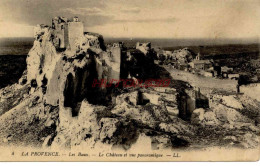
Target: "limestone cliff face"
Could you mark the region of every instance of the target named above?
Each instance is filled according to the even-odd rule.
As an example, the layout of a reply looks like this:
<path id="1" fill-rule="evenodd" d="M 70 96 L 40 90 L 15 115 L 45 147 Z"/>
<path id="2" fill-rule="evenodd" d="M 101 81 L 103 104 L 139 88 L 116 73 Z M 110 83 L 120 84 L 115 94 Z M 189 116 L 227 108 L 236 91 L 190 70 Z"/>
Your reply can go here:
<path id="1" fill-rule="evenodd" d="M 129 149 L 143 135 L 158 129 L 156 132 L 163 132 L 167 127 L 167 132 L 172 132 L 174 133 L 180 131 L 171 126 L 165 124 L 170 122 L 173 115 L 178 114 L 175 98 L 171 99 L 171 95 L 166 93 L 161 94 L 155 90 L 151 90 L 140 92 L 133 90 L 133 92 L 120 95 L 111 99 L 111 105 L 115 104 L 112 109 L 104 106 L 103 103 L 95 104 L 92 102 L 93 98 L 96 100 L 106 93 L 107 89 L 96 89 L 91 87 L 94 79 L 120 79 L 121 53 L 120 47 L 114 46 L 106 49 L 102 36 L 92 33 L 85 33 L 74 42 L 75 46 L 65 49 L 57 49 L 53 41 L 54 32 L 51 28 L 43 27 L 36 32 L 34 45 L 29 54 L 27 60 L 27 82 L 31 87 L 31 94 L 37 92 L 40 96 L 43 105 L 48 105 L 58 108 L 58 122 L 55 135 L 51 135 L 45 139 L 45 145 L 50 145 L 53 147 L 67 147 L 71 148 L 79 146 L 86 148 L 90 148 L 106 146 L 121 146 L 125 149 Z M 167 143 L 162 146 L 171 147 L 172 143 L 176 138 L 168 135 L 163 138 L 158 133 L 150 138 L 151 142 L 156 140 L 165 139 Z M 172 105 L 166 107 L 158 101 L 161 99 L 170 103 Z M 148 101 L 151 103 L 143 107 Z"/>
<path id="2" fill-rule="evenodd" d="M 33 43 L 33 47 L 28 54 L 27 60 L 27 81 L 29 82 L 35 79 L 39 87 L 40 85 L 41 87 L 43 76 L 47 77 L 45 78 L 50 78 L 55 66 L 57 61 L 60 57 L 56 51 L 56 50 L 51 40 L 51 35 L 52 33 L 50 28 L 46 27 L 42 29 L 37 31 L 36 30 L 34 45 Z"/>
<path id="3" fill-rule="evenodd" d="M 114 77 L 113 70 L 109 70 L 109 67 L 116 66 L 111 60 L 112 59 L 107 57 L 109 53 L 106 50 L 103 38 L 101 35 L 93 33 L 85 33 L 79 36 L 75 41 L 74 46 L 66 49 L 56 49 L 53 37 L 55 35 L 55 31 L 51 28 L 45 26 L 43 27 L 37 27 L 35 34 L 35 39 L 33 47 L 30 51 L 27 58 L 27 83 L 31 83 L 34 89 L 40 88 L 44 99 L 44 102 L 53 106 L 58 106 L 61 108 L 71 109 L 69 114 L 73 116 L 77 115 L 80 106 L 80 102 L 88 95 L 94 92 L 92 85 L 93 79 L 98 79 Z M 120 66 L 120 62 L 117 62 L 117 66 Z M 115 79 L 119 79 L 117 75 Z"/>

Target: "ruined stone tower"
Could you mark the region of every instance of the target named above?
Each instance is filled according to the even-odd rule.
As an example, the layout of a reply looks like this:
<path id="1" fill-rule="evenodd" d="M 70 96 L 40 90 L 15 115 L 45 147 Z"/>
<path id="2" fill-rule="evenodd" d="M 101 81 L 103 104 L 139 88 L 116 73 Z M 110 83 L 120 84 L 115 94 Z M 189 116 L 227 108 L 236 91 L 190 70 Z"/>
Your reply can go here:
<path id="1" fill-rule="evenodd" d="M 84 29 L 83 24 L 83 23 L 79 21 L 78 17 L 74 17 L 73 19 L 69 20 L 67 18 L 63 17 L 56 17 L 52 19 L 52 28 L 54 31 L 54 41 L 56 48 L 65 49 L 69 49 L 67 48 L 73 49 L 76 47 L 75 44 L 76 40 L 83 36 Z"/>

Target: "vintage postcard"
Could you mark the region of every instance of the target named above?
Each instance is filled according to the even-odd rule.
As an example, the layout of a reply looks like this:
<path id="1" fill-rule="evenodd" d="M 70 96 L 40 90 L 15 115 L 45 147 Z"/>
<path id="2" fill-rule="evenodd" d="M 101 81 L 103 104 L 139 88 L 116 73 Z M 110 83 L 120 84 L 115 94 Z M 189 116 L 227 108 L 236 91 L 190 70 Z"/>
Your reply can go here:
<path id="1" fill-rule="evenodd" d="M 0 161 L 258 161 L 260 157 L 260 13 L 260 0 L 54 0 L 0 0 Z"/>

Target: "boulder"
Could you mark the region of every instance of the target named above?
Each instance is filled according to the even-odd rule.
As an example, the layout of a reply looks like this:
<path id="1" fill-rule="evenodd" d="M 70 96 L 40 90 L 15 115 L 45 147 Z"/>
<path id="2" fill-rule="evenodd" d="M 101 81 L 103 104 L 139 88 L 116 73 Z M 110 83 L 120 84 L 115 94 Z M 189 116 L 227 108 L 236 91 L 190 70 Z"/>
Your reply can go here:
<path id="1" fill-rule="evenodd" d="M 191 123 L 194 124 L 201 124 L 202 120 L 204 119 L 204 115 L 205 111 L 203 108 L 198 108 L 200 109 L 195 109 L 192 114 L 191 117 Z"/>
<path id="2" fill-rule="evenodd" d="M 223 104 L 229 107 L 231 107 L 237 109 L 243 109 L 243 107 L 242 103 L 241 103 L 233 96 L 223 96 L 222 98 Z"/>
<path id="3" fill-rule="evenodd" d="M 219 120 L 217 119 L 215 113 L 212 111 L 208 111 L 204 113 L 204 119 L 202 123 L 204 125 L 209 125 L 216 126 L 220 124 Z"/>
<path id="4" fill-rule="evenodd" d="M 116 105 L 119 105 L 123 103 L 123 102 L 127 102 L 129 104 L 133 105 L 137 105 L 138 99 L 138 93 L 139 92 L 135 91 L 134 92 L 122 94 L 122 95 L 117 96 L 116 101 Z"/>
<path id="5" fill-rule="evenodd" d="M 177 116 L 179 115 L 179 109 L 176 107 L 166 106 L 166 108 L 170 115 Z"/>

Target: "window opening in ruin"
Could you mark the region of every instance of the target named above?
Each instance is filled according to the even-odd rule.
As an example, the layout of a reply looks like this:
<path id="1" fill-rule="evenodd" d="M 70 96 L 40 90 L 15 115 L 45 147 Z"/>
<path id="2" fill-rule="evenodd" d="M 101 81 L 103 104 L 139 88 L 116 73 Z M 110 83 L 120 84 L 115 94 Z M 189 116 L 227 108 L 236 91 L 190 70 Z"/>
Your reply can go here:
<path id="1" fill-rule="evenodd" d="M 58 43 L 60 49 L 61 46 L 61 40 L 59 38 Z"/>
<path id="2" fill-rule="evenodd" d="M 75 103 L 75 95 L 74 91 L 75 93 L 75 88 L 74 84 L 73 75 L 70 73 L 67 77 L 66 84 L 65 82 L 64 97 L 64 106 L 66 107 L 70 107 L 72 110 L 72 115 L 73 117 L 78 115 L 78 111 L 76 110 L 77 106 L 77 103 Z"/>

